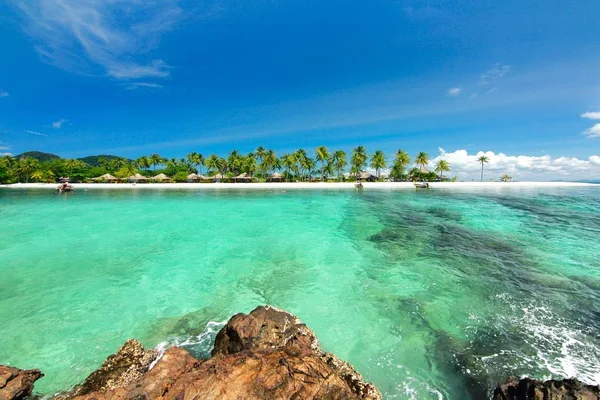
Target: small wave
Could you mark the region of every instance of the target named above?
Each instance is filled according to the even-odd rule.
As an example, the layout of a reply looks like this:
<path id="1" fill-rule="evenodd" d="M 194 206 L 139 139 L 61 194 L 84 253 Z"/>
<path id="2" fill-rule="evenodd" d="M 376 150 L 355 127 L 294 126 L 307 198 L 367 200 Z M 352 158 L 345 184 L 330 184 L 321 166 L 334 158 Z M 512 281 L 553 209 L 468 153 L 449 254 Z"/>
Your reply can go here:
<path id="1" fill-rule="evenodd" d="M 203 332 L 195 336 L 178 336 L 170 338 L 169 339 L 158 344 L 154 349 L 158 351 L 158 356 L 155 361 L 151 364 L 149 369 L 152 369 L 156 363 L 160 360 L 166 351 L 168 349 L 172 347 L 181 347 L 186 349 L 194 356 L 202 359 L 206 359 L 210 357 L 210 353 L 213 347 L 215 338 L 217 334 L 226 324 L 227 320 L 222 321 L 209 321 L 206 326 Z"/>

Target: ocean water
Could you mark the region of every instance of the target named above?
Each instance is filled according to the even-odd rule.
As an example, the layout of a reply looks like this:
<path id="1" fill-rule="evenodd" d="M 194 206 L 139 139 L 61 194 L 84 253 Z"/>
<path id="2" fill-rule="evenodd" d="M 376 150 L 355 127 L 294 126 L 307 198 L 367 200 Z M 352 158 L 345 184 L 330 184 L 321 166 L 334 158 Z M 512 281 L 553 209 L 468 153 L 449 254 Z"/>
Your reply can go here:
<path id="1" fill-rule="evenodd" d="M 137 337 L 146 346 L 184 345 L 199 357 L 206 356 L 223 321 L 238 312 L 248 312 L 260 304 L 271 304 L 296 314 L 315 331 L 323 348 L 352 363 L 367 379 L 377 384 L 387 399 L 485 399 L 497 382 L 509 376 L 529 375 L 538 378 L 574 376 L 588 383 L 600 383 L 600 187 L 586 188 L 410 191 L 406 190 L 320 191 L 79 191 L 62 195 L 47 191 L 0 189 L 0 363 L 26 368 L 39 368 L 47 375 L 35 385 L 39 393 L 47 394 L 66 389 L 85 378 L 128 338 Z"/>

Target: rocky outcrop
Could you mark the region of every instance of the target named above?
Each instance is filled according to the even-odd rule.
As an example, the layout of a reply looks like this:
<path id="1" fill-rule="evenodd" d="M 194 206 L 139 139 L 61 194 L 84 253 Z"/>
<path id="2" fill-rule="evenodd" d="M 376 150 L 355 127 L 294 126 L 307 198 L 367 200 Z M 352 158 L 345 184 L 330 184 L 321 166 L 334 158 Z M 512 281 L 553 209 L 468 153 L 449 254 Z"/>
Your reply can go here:
<path id="1" fill-rule="evenodd" d="M 247 315 L 236 314 L 217 335 L 211 358 L 207 360 L 197 360 L 182 348 L 171 348 L 149 369 L 153 354 L 143 350 L 140 344 L 130 340 L 114 355 L 109 357 L 102 366 L 72 392 L 63 394 L 61 398 L 84 400 L 125 399 L 284 399 L 381 399 L 381 395 L 375 386 L 364 382 L 361 376 L 347 363 L 328 353 L 322 351 L 313 332 L 296 317 L 284 311 L 267 306 L 259 307 Z"/>
<path id="2" fill-rule="evenodd" d="M 0 365 L 0 400 L 16 400 L 23 399 L 32 394 L 35 381 L 44 376 L 38 369 L 30 370 L 21 370 L 17 368 Z"/>
<path id="3" fill-rule="evenodd" d="M 498 386 L 495 390 L 493 396 L 493 400 L 600 400 L 600 386 L 595 386 L 585 385 L 575 379 L 540 381 L 527 378 L 511 380 L 504 384 Z"/>

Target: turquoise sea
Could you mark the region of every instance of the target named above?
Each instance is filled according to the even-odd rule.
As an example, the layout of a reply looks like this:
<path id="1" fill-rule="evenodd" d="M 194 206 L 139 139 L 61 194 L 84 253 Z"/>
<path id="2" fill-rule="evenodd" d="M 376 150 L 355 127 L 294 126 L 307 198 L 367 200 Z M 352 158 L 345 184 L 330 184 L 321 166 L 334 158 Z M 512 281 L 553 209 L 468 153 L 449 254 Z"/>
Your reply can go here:
<path id="1" fill-rule="evenodd" d="M 128 338 L 138 338 L 147 346 L 184 345 L 197 355 L 205 357 L 222 322 L 236 312 L 248 312 L 260 304 L 271 304 L 296 314 L 316 332 L 323 348 L 352 363 L 367 379 L 378 385 L 387 399 L 484 399 L 497 382 L 509 376 L 528 375 L 539 378 L 574 376 L 588 383 L 600 383 L 600 186 L 591 188 L 450 190 L 274 191 L 79 191 L 62 195 L 49 191 L 0 189 L 0 364 L 41 369 L 46 375 L 36 386 L 38 392 L 46 394 L 65 389 L 83 379 Z"/>

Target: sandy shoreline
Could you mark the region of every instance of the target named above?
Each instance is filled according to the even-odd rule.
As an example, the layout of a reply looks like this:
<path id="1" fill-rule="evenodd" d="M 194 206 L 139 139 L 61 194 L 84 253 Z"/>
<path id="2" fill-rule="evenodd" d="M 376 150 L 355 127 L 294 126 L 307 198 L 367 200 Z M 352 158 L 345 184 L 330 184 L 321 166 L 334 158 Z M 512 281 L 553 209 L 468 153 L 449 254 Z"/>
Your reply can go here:
<path id="1" fill-rule="evenodd" d="M 355 190 L 354 182 L 333 183 L 307 182 L 283 182 L 279 183 L 158 183 L 146 183 L 142 184 L 122 183 L 85 183 L 71 184 L 77 190 L 99 189 L 122 190 L 217 190 L 221 189 L 250 190 L 265 190 L 274 189 L 279 190 L 306 189 L 350 189 Z M 600 185 L 586 183 L 566 182 L 432 182 L 429 189 L 453 189 L 476 188 L 501 189 L 506 188 L 549 188 L 572 187 L 600 187 Z M 364 189 L 415 189 L 413 183 L 409 182 L 363 182 Z M 0 188 L 19 189 L 39 189 L 56 190 L 58 184 L 31 183 L 20 183 L 8 185 L 0 185 Z"/>

